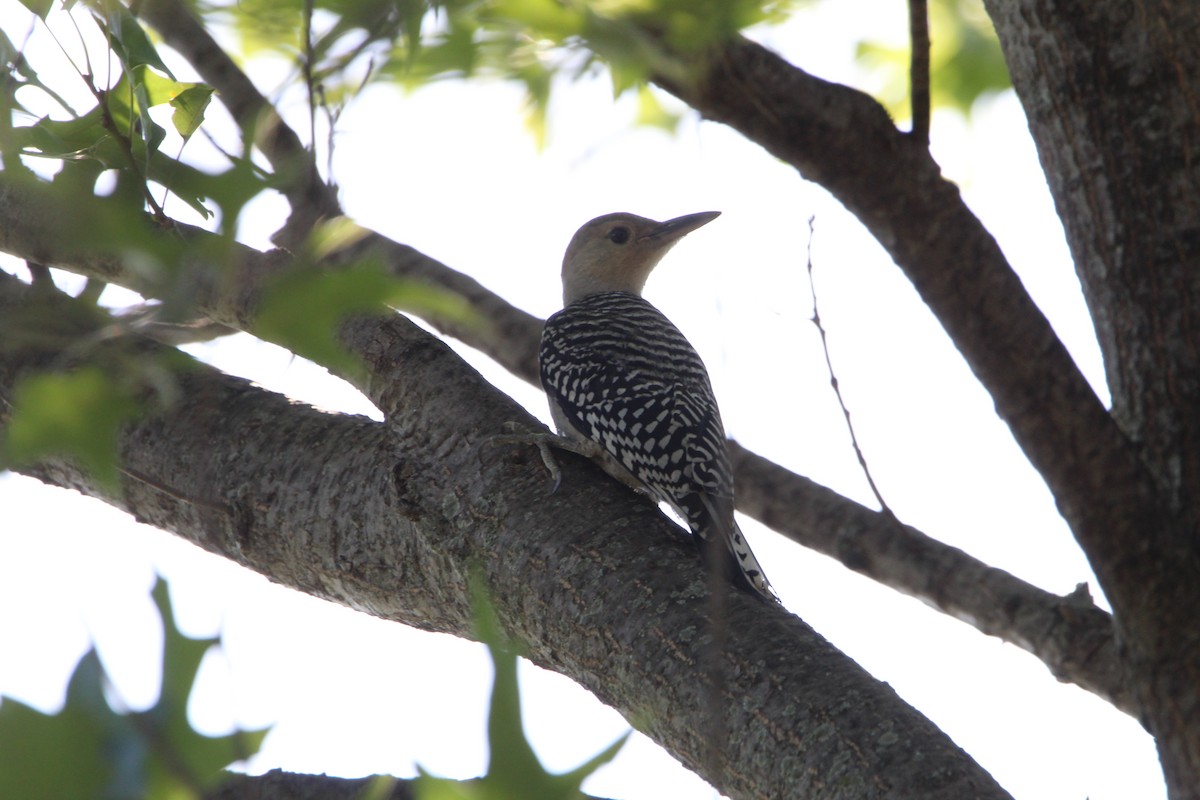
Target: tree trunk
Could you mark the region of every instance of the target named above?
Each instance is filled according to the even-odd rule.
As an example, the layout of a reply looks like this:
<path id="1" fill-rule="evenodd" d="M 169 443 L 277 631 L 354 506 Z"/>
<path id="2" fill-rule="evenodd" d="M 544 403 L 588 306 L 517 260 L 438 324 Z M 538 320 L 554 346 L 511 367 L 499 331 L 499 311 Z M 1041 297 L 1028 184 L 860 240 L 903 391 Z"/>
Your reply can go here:
<path id="1" fill-rule="evenodd" d="M 1074 3 L 1057 0 L 988 3 L 1063 224 L 1104 355 L 1114 419 L 1155 478 L 1162 512 L 1158 526 L 1079 537 L 1113 606 L 1121 651 L 1140 706 L 1140 719 L 1155 736 L 1172 798 L 1200 798 L 1200 535 L 1200 186 L 1200 4 L 1174 1 Z"/>

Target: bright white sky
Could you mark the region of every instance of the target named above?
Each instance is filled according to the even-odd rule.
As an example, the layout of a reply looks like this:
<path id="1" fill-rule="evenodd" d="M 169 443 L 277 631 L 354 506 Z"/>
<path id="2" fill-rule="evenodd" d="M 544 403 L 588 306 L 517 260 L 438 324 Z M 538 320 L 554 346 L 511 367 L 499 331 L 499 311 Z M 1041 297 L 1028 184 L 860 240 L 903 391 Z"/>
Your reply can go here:
<path id="1" fill-rule="evenodd" d="M 817 216 L 813 252 L 821 311 L 841 385 L 874 476 L 891 507 L 906 523 L 1049 590 L 1063 594 L 1093 577 L 1044 489 L 946 336 L 886 254 L 837 203 L 738 135 L 690 115 L 677 136 L 631 128 L 632 99 L 613 104 L 606 79 L 570 86 L 556 97 L 547 149 L 540 154 L 522 125 L 520 92 L 504 85 L 444 83 L 407 96 L 391 89 L 373 88 L 340 120 L 334 171 L 346 210 L 359 221 L 469 274 L 517 305 L 544 317 L 560 307 L 558 271 L 563 248 L 578 225 L 599 214 L 621 209 L 661 219 L 695 211 L 720 210 L 724 216 L 680 243 L 651 279 L 646 294 L 687 333 L 708 363 L 730 434 L 758 452 L 864 503 L 872 503 L 827 381 L 804 270 L 808 217 Z M 224 651 L 208 658 L 191 708 L 196 725 L 218 734 L 232 725 L 275 726 L 252 770 L 413 775 L 416 762 L 436 773 L 465 778 L 481 773 L 489 666 L 481 647 L 447 636 L 419 633 L 284 589 L 91 500 L 6 474 L 0 478 L 0 692 L 47 710 L 61 705 L 66 679 L 89 642 L 96 642 L 124 701 L 137 708 L 154 702 L 159 637 L 148 595 L 155 570 L 169 578 L 182 627 L 191 635 L 224 635 Z M 786 605 L 932 719 L 1019 799 L 1166 797 L 1152 742 L 1136 722 L 1080 689 L 1057 683 L 1040 661 L 748 523 L 747 533 Z M 1011 94 L 981 102 L 970 125 L 954 114 L 938 114 L 933 125 L 934 154 L 996 237 L 1098 391 L 1103 392 L 1100 358 L 1061 233 L 1017 101 Z M 856 38 L 902 39 L 905 11 L 900 0 L 821 4 L 759 38 L 818 75 L 870 89 L 873 83 L 853 65 Z M 624 732 L 624 720 L 568 680 L 525 664 L 522 675 L 528 733 L 550 769 L 573 768 Z M 245 336 L 192 349 L 211 363 L 323 408 L 374 414 L 362 397 L 320 369 Z M 712 790 L 643 737 L 636 736 L 614 763 L 584 786 L 590 793 L 623 798 L 712 798 Z M 549 421 L 542 393 L 466 351 L 486 376 Z M 283 214 L 279 202 L 257 202 L 243 222 L 243 240 L 262 247 Z M 0 0 L 0 20 L 21 19 L 15 0 Z M 5 30 L 19 43 L 26 28 L 5 22 Z"/>

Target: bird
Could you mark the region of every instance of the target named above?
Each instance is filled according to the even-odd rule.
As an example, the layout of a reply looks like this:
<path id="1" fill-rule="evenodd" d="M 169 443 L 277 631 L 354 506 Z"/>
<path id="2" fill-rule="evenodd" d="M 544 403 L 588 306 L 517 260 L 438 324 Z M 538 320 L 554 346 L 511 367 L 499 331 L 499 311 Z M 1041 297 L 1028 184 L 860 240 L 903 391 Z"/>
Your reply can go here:
<path id="1" fill-rule="evenodd" d="M 641 295 L 648 276 L 662 258 L 682 237 L 717 218 L 721 212 L 692 213 L 661 222 L 624 212 L 603 215 L 584 224 L 572 238 L 562 261 L 563 308 L 546 320 L 539 348 L 539 372 L 559 435 L 553 445 L 592 458 L 612 477 L 672 508 L 687 525 L 707 567 L 724 573 L 727 579 L 763 600 L 780 602 L 734 518 L 734 485 L 723 425 L 707 370 L 699 354 L 676 326 Z M 541 452 L 558 486 L 561 478 L 544 446 Z"/>

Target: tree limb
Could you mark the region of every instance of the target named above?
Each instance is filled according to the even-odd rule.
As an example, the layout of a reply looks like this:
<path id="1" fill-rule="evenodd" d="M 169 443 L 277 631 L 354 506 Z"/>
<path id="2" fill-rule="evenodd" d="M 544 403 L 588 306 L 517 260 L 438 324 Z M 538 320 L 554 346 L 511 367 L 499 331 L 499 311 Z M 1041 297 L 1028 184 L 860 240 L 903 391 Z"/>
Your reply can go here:
<path id="1" fill-rule="evenodd" d="M 323 775 L 291 773 L 280 770 L 272 770 L 259 776 L 233 774 L 217 789 L 206 794 L 203 800 L 362 800 L 369 797 L 379 800 L 416 800 L 415 780 L 373 777 L 352 779 Z M 583 795 L 584 800 L 605 800 L 591 795 Z M 373 793 L 380 786 L 386 787 L 380 794 Z M 471 781 L 462 781 L 467 787 Z"/>
<path id="2" fill-rule="evenodd" d="M 1128 714 L 1137 714 L 1118 656 L 1111 616 L 1094 605 L 1086 594 L 1061 597 L 1024 582 L 1003 570 L 988 565 L 882 513 L 860 505 L 815 482 L 795 474 L 731 441 L 730 452 L 735 472 L 738 509 L 798 543 L 836 559 L 849 568 L 921 600 L 951 616 L 1028 651 L 1044 662 L 1055 676 L 1093 692 Z"/>
<path id="3" fill-rule="evenodd" d="M 923 536 L 916 548 L 906 528 L 879 524 L 868 511 L 852 501 L 789 473 L 781 475 L 778 468 L 732 443 L 740 510 L 804 544 L 831 555 L 887 585 L 918 597 L 989 634 L 1020 644 L 1044 660 L 1055 676 L 1070 679 L 1129 711 L 1113 659 L 1111 620 L 1101 612 L 1072 616 L 1071 635 L 1059 633 L 1064 601 L 997 569 L 987 573 L 988 593 L 977 592 L 970 582 L 933 583 L 924 572 L 937 564 L 978 575 L 983 566 L 959 551 Z M 67 249 L 70 233 L 64 220 L 71 219 L 43 193 L 0 176 L 0 250 L 20 254 L 34 253 L 44 261 L 153 295 L 157 289 L 144 283 L 145 272 L 129 269 L 111 254 Z M 253 329 L 253 300 L 260 284 L 286 266 L 289 257 L 283 252 L 263 253 L 237 245 L 227 251 L 233 267 L 221 270 L 197 265 L 198 277 L 191 279 L 191 294 L 199 310 L 220 323 L 246 329 Z M 529 325 L 521 323 L 493 326 L 494 350 L 502 350 L 537 370 Z M 372 387 L 387 383 L 382 374 L 358 383 L 376 401 Z M 1020 598 L 1021 615 L 1009 617 L 1002 610 L 1011 598 Z M 504 301 L 478 287 L 485 300 L 503 314 Z M 777 487 L 788 502 L 763 497 L 762 486 Z M 212 233 L 180 226 L 190 236 L 202 241 L 216 238 Z M 853 541 L 854 556 L 847 559 L 846 543 L 851 529 L 864 531 Z M 1038 636 L 1037 620 L 1055 623 Z M 478 328 L 469 328 L 466 333 L 476 340 L 481 336 Z M 440 273 L 458 274 L 439 264 Z M 876 568 L 864 570 L 862 563 L 865 559 Z M 412 249 L 396 244 L 396 253 Z M 841 533 L 835 541 L 828 538 L 835 530 Z M 237 283 L 224 279 L 236 273 Z M 819 508 L 817 515 L 803 510 Z M 1015 627 L 1023 619 L 1028 625 Z"/>
<path id="4" fill-rule="evenodd" d="M 652 503 L 636 497 L 584 460 L 563 458 L 566 491 L 546 497 L 544 472 L 533 448 L 481 452 L 480 444 L 510 420 L 533 427 L 535 420 L 488 384 L 441 342 L 398 315 L 352 319 L 343 326 L 343 343 L 369 360 L 372 398 L 386 414 L 386 423 L 310 409 L 199 364 L 175 375 L 181 387 L 174 406 L 128 425 L 118 445 L 127 479 L 117 491 L 106 488 L 68 461 L 53 459 L 24 471 L 44 481 L 80 490 L 294 588 L 411 626 L 471 637 L 468 573 L 481 567 L 502 625 L 534 662 L 576 680 L 732 797 L 893 798 L 1007 798 L 991 778 L 932 725 L 796 617 L 729 588 L 720 695 L 729 736 L 715 761 L 703 734 L 712 694 L 699 667 L 714 627 L 707 617 L 706 580 L 692 547 Z M 61 351 L 49 341 L 0 352 L 0 394 L 9 396 L 18 377 L 61 360 Z M 0 279 L 0 318 L 14 318 L 33 290 L 4 275 Z M 151 356 L 163 346 L 129 335 L 105 340 L 97 348 L 135 347 L 141 357 Z M 74 300 L 50 298 L 66 308 Z"/>

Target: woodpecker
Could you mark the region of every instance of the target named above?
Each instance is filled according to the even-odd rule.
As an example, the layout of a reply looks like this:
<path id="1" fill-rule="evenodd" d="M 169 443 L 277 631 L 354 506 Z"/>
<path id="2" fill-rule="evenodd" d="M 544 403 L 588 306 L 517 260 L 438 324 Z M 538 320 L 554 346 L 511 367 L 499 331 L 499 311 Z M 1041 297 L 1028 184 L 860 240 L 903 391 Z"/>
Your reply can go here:
<path id="1" fill-rule="evenodd" d="M 674 324 L 640 295 L 647 277 L 660 260 L 683 236 L 718 217 L 720 212 L 701 212 L 659 222 L 627 213 L 608 214 L 589 221 L 575 234 L 566 251 L 562 269 L 564 308 L 547 320 L 541 340 L 539 358 L 541 378 L 561 440 L 556 445 L 593 458 L 614 478 L 672 507 L 687 524 L 708 568 L 723 571 L 730 580 L 767 601 L 780 602 L 734 519 L 733 479 L 722 422 L 706 368 L 697 352 Z"/>

